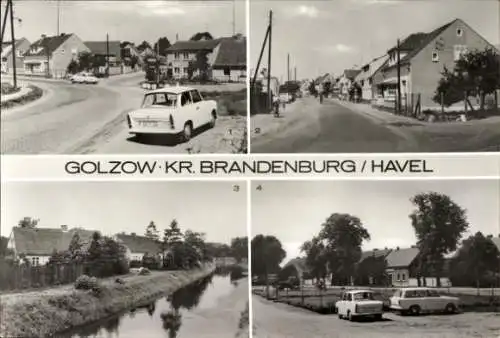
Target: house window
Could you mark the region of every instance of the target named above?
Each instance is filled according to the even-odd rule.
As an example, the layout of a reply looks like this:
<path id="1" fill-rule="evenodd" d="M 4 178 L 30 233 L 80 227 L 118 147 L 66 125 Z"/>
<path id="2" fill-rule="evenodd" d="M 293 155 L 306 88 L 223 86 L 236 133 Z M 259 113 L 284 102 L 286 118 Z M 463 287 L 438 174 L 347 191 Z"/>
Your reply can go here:
<path id="1" fill-rule="evenodd" d="M 397 275 L 397 281 L 398 281 L 402 280 L 399 278 L 401 277 L 399 273 Z"/>
<path id="2" fill-rule="evenodd" d="M 174 73 L 178 74 L 179 72 L 180 74 L 180 68 L 176 67 L 174 69 Z"/>
<path id="3" fill-rule="evenodd" d="M 179 59 L 180 55 L 179 53 L 175 53 L 174 55 L 175 59 Z"/>
<path id="4" fill-rule="evenodd" d="M 189 53 L 183 53 L 183 58 L 185 59 L 189 59 Z"/>
<path id="5" fill-rule="evenodd" d="M 38 266 L 39 264 L 39 257 L 32 257 L 32 265 L 34 266 Z"/>
<path id="6" fill-rule="evenodd" d="M 439 60 L 439 53 L 437 51 L 433 51 L 432 54 L 432 61 L 434 62 L 438 62 Z"/>
<path id="7" fill-rule="evenodd" d="M 184 74 L 187 74 L 188 72 L 188 67 L 184 67 L 183 70 Z"/>
<path id="8" fill-rule="evenodd" d="M 361 86 L 364 86 L 365 82 L 364 84 L 364 80 L 361 80 Z"/>
<path id="9" fill-rule="evenodd" d="M 225 76 L 229 76 L 231 73 L 230 68 L 226 67 L 228 68 L 224 68 L 224 74 Z"/>
<path id="10" fill-rule="evenodd" d="M 77 48 L 73 48 L 71 51 L 72 54 L 74 55 L 78 54 L 78 52 Z"/>
<path id="11" fill-rule="evenodd" d="M 406 280 L 406 276 L 404 272 L 402 275 L 402 280 L 405 281 Z"/>
<path id="12" fill-rule="evenodd" d="M 460 28 L 459 27 L 456 31 L 457 36 L 461 37 L 462 35 L 463 37 L 463 30 Z"/>

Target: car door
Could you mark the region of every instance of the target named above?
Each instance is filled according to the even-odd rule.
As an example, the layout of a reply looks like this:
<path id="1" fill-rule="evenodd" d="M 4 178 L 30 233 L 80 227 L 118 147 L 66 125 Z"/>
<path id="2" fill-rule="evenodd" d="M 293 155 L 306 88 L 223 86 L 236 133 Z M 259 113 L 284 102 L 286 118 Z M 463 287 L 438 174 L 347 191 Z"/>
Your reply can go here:
<path id="1" fill-rule="evenodd" d="M 190 94 L 187 90 L 181 94 L 181 98 L 180 103 L 181 106 L 179 110 L 179 116 L 182 120 L 182 124 L 184 125 L 186 121 L 191 120 L 193 124 L 193 129 L 197 128 L 197 124 L 195 114 L 196 116 L 195 111 L 192 102 Z"/>
<path id="2" fill-rule="evenodd" d="M 338 302 L 337 303 L 337 308 L 338 314 L 343 315 L 345 314 L 344 307 L 345 298 L 346 294 L 344 293 L 342 293 L 340 298 Z"/>
<path id="3" fill-rule="evenodd" d="M 202 102 L 201 97 L 198 91 L 196 90 L 191 90 L 190 93 L 194 108 L 196 116 L 196 122 L 198 126 L 204 125 L 205 124 L 209 122 L 208 115 L 203 109 L 204 109 Z"/>
<path id="4" fill-rule="evenodd" d="M 443 304 L 443 300 L 440 296 L 438 292 L 435 290 L 427 290 L 427 296 L 428 310 L 431 311 L 437 311 L 442 310 L 444 309 L 446 304 Z"/>
<path id="5" fill-rule="evenodd" d="M 423 311 L 430 311 L 432 307 L 430 299 L 429 299 L 427 290 L 416 290 L 415 301 L 416 305 L 417 303 Z"/>

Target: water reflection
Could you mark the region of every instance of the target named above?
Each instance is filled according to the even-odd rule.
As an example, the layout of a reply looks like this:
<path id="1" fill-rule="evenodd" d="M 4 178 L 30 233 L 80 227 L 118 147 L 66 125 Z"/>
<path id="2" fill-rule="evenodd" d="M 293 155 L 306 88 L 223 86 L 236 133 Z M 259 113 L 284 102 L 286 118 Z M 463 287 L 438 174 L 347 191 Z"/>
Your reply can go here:
<path id="1" fill-rule="evenodd" d="M 193 311 L 206 311 L 217 313 L 220 300 L 231 295 L 232 291 L 241 278 L 245 277 L 244 273 L 235 269 L 225 269 L 195 282 L 175 292 L 169 296 L 161 298 L 143 306 L 135 308 L 116 316 L 92 324 L 77 328 L 66 334 L 57 336 L 67 338 L 134 338 L 142 336 L 150 338 L 165 337 L 165 333 L 169 338 L 186 337 L 184 331 L 188 332 L 198 328 L 196 317 L 188 314 Z"/>

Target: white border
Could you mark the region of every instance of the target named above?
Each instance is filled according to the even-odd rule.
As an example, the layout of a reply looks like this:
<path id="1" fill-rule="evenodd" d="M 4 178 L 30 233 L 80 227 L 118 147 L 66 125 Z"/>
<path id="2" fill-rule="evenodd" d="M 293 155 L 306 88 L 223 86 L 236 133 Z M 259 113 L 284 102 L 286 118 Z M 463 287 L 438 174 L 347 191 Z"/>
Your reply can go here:
<path id="1" fill-rule="evenodd" d="M 247 234 L 248 238 L 247 242 L 248 250 L 248 286 L 248 309 L 249 313 L 248 331 L 248 337 L 250 338 L 254 336 L 253 331 L 253 311 L 252 292 L 251 253 L 252 227 L 252 201 L 251 197 L 252 191 L 252 181 L 249 179 L 247 179 Z"/>

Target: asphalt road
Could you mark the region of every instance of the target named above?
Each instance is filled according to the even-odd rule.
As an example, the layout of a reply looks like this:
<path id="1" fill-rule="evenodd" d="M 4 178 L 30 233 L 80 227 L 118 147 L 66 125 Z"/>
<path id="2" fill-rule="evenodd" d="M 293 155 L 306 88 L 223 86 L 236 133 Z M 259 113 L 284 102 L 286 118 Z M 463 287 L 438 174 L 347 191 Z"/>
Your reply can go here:
<path id="1" fill-rule="evenodd" d="M 278 119 L 264 115 L 253 117 L 252 128 L 262 129 L 262 135 L 254 134 L 251 143 L 251 153 L 347 153 L 358 152 L 367 153 L 378 152 L 382 153 L 393 152 L 426 152 L 487 151 L 498 150 L 500 145 L 500 116 L 463 123 L 438 123 L 430 124 L 381 112 L 367 113 L 352 107 L 348 107 L 328 98 L 321 104 L 314 98 L 306 97 L 286 108 L 282 118 Z"/>
<path id="2" fill-rule="evenodd" d="M 254 331 L 254 335 L 259 338 L 301 338 L 305 337 L 352 338 L 389 338 L 393 337 L 418 338 L 468 338 L 472 337 L 491 338 L 500 338 L 500 313 L 466 313 L 454 315 L 439 315 L 412 317 L 403 317 L 390 313 L 384 314 L 384 320 L 377 322 L 364 321 L 360 322 L 352 322 L 338 319 L 336 315 L 322 315 L 309 311 L 293 307 L 285 304 L 268 301 L 259 296 L 253 296 L 252 300 Z"/>
<path id="3" fill-rule="evenodd" d="M 26 105 L 4 110 L 1 116 L 1 140 L 3 154 L 72 154 L 95 153 L 120 154 L 141 153 L 186 153 L 191 145 L 181 144 L 165 139 L 154 138 L 143 142 L 130 135 L 126 123 L 126 113 L 140 106 L 145 91 L 137 85 L 144 77 L 143 73 L 106 78 L 96 85 L 75 85 L 61 81 L 52 81 L 41 79 L 21 79 L 43 89 L 45 93 L 42 98 Z M 226 130 L 241 127 L 241 121 L 233 119 L 221 119 L 214 129 L 206 130 L 199 130 L 192 142 L 205 145 L 200 152 L 215 152 L 224 146 L 220 144 Z"/>
<path id="4" fill-rule="evenodd" d="M 304 116 L 299 128 L 284 129 L 278 133 L 266 135 L 251 142 L 251 151 L 257 153 L 316 153 L 361 152 L 389 152 L 400 151 L 401 146 L 406 140 L 387 127 L 379 124 L 332 101 L 325 101 L 321 106 L 315 106 L 310 110 L 305 109 L 301 112 Z"/>

